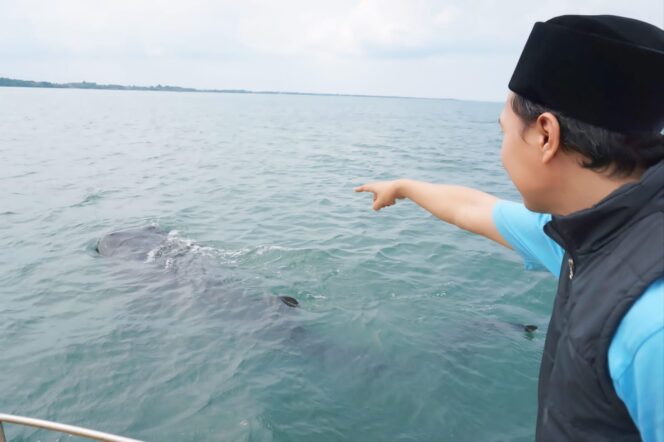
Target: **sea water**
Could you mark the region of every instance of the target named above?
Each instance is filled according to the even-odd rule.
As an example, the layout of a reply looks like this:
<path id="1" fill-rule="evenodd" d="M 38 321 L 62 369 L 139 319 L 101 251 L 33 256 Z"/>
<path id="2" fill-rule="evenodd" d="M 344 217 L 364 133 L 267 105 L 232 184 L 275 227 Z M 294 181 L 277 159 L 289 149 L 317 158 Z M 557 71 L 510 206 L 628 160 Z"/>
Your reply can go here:
<path id="1" fill-rule="evenodd" d="M 376 213 L 371 210 L 371 195 L 353 193 L 355 185 L 401 177 L 471 186 L 514 201 L 519 199 L 500 163 L 501 136 L 497 122 L 502 104 L 443 100 L 327 96 L 185 93 L 0 88 L 0 342 L 0 412 L 53 420 L 152 441 L 335 441 L 339 440 L 506 441 L 534 439 L 538 367 L 555 286 L 552 275 L 525 271 L 516 253 L 445 224 L 407 200 Z M 165 231 L 182 253 L 136 261 L 98 257 L 95 242 L 108 232 L 151 225 Z M 76 440 L 51 433 L 4 425 L 10 440 Z M 272 302 L 279 295 L 297 298 L 298 309 Z M 539 330 L 529 335 L 507 323 L 536 324 Z"/>

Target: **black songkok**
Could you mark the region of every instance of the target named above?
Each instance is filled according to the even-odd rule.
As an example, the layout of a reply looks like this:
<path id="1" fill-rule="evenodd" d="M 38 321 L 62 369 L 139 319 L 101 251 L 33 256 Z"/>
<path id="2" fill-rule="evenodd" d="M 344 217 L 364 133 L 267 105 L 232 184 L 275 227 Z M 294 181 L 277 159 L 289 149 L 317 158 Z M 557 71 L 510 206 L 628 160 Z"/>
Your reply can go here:
<path id="1" fill-rule="evenodd" d="M 660 132 L 664 127 L 664 30 L 642 21 L 610 15 L 587 16 L 565 15 L 535 24 L 523 51 L 509 84 L 511 90 L 525 98 L 575 119 L 613 131 L 630 134 Z"/>

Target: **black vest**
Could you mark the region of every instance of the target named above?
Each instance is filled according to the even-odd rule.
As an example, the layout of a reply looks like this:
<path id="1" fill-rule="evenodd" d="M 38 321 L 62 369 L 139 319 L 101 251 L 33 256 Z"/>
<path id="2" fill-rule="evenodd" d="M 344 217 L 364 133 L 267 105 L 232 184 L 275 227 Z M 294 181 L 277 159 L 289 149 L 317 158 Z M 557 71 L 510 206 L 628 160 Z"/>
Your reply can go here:
<path id="1" fill-rule="evenodd" d="M 622 186 L 595 206 L 566 216 L 555 216 L 545 227 L 545 232 L 565 249 L 565 253 L 558 288 L 540 367 L 536 441 L 640 441 L 640 436 L 624 404 L 614 390 L 608 367 L 608 348 L 622 318 L 652 282 L 664 275 L 664 160 L 646 171 L 640 182 Z"/>

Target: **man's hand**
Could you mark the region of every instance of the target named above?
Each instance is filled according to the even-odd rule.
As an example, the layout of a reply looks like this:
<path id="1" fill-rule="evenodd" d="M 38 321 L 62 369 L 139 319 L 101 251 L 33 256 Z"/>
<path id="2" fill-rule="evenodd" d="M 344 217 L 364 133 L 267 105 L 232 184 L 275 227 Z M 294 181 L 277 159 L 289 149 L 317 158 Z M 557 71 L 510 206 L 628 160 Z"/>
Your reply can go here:
<path id="1" fill-rule="evenodd" d="M 355 188 L 355 192 L 372 192 L 374 198 L 373 209 L 377 211 L 384 207 L 394 205 L 397 199 L 408 198 L 443 221 L 457 226 L 470 232 L 482 235 L 506 247 L 511 248 L 499 232 L 493 220 L 493 209 L 498 199 L 492 195 L 468 187 L 421 182 L 408 179 L 397 179 L 399 180 L 369 183 Z"/>
<path id="2" fill-rule="evenodd" d="M 355 188 L 355 192 L 373 192 L 373 210 L 377 211 L 384 207 L 395 205 L 397 199 L 403 199 L 404 197 L 401 193 L 401 180 L 395 180 L 393 181 L 384 181 L 365 184 Z"/>

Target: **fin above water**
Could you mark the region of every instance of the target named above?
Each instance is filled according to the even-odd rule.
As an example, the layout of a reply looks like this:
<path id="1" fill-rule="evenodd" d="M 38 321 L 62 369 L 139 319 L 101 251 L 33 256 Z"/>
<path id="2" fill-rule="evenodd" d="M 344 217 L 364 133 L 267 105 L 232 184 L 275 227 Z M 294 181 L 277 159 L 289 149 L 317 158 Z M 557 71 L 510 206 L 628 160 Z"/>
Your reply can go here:
<path id="1" fill-rule="evenodd" d="M 295 298 L 288 296 L 278 296 L 279 299 L 285 304 L 290 307 L 296 307 L 300 304 L 299 303 Z"/>
<path id="2" fill-rule="evenodd" d="M 506 322 L 506 324 L 507 324 L 516 330 L 522 331 L 528 333 L 532 333 L 538 329 L 538 326 L 530 324 L 526 324 L 515 322 Z"/>

